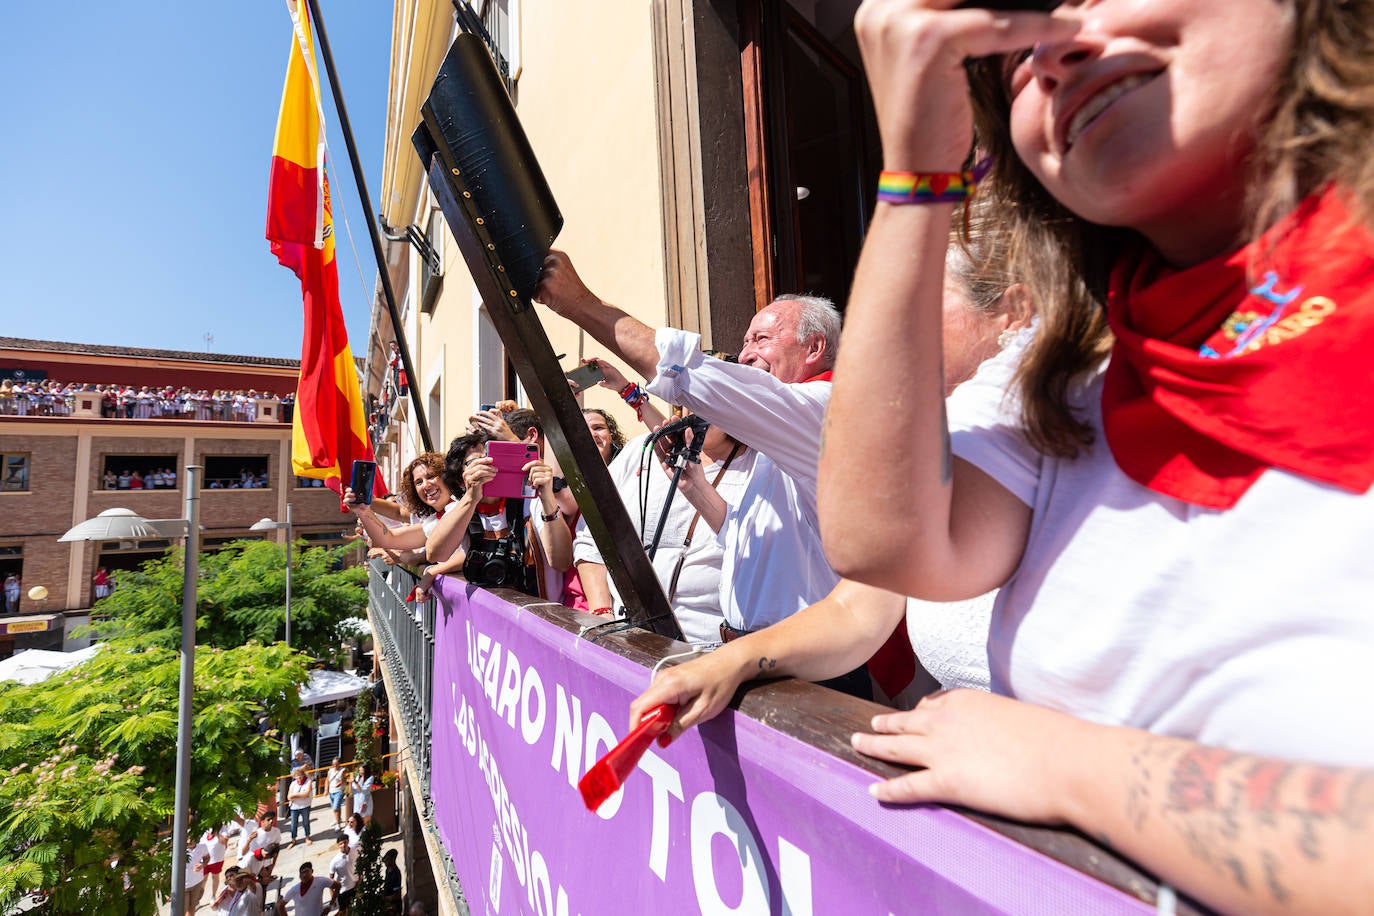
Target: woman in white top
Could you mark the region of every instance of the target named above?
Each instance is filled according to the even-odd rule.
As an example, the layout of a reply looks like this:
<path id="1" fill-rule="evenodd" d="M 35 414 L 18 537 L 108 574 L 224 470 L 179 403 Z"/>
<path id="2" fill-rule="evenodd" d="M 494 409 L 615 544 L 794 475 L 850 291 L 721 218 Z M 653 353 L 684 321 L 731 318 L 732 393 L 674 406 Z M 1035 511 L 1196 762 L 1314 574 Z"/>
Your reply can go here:
<path id="1" fill-rule="evenodd" d="M 342 816 L 343 808 L 349 785 L 348 773 L 346 768 L 342 766 L 340 759 L 335 757 L 327 773 L 326 786 L 332 811 L 334 817 L 336 830 L 343 826 Z"/>
<path id="2" fill-rule="evenodd" d="M 372 810 L 372 793 L 375 783 L 375 778 L 372 774 L 369 765 L 363 764 L 358 772 L 354 777 L 351 788 L 352 792 L 354 814 L 360 817 L 364 826 L 371 822 Z"/>

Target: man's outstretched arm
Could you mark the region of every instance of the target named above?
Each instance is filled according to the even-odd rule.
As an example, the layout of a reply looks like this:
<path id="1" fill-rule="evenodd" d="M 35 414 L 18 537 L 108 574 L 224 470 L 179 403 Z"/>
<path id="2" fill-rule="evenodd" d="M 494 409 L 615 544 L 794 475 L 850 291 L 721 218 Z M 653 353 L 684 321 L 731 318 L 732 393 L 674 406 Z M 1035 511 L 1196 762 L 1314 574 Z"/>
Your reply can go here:
<path id="1" fill-rule="evenodd" d="M 539 284 L 534 295 L 535 300 L 546 305 L 557 314 L 573 322 L 610 350 L 644 378 L 652 378 L 656 373 L 658 358 L 654 329 L 601 299 L 589 290 L 577 273 L 568 255 L 561 251 L 551 250 L 544 263 Z"/>

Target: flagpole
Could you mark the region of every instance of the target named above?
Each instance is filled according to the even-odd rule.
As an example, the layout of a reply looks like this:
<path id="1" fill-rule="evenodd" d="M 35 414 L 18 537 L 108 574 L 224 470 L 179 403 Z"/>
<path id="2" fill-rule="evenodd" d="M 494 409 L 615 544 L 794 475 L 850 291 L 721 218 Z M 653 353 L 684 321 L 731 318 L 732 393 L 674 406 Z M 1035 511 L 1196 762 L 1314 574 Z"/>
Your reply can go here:
<path id="1" fill-rule="evenodd" d="M 305 0 L 318 38 L 341 128 L 345 140 L 356 188 L 360 196 L 388 310 L 404 368 L 411 383 L 408 387 L 415 418 L 425 451 L 434 451 L 430 431 L 416 382 L 419 378 L 412 364 L 383 251 L 379 234 L 341 90 L 321 13 L 318 7 L 319 0 Z"/>

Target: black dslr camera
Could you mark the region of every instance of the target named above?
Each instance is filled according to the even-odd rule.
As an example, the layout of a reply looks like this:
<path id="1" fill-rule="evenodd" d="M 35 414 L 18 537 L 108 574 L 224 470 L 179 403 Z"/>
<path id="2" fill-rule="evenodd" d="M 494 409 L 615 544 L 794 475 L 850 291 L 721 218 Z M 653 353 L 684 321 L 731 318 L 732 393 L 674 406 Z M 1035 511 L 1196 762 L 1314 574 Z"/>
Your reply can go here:
<path id="1" fill-rule="evenodd" d="M 485 588 L 508 587 L 521 589 L 525 587 L 524 574 L 525 567 L 523 551 L 511 536 L 495 540 L 479 539 L 473 541 L 464 562 L 463 575 L 468 582 Z"/>

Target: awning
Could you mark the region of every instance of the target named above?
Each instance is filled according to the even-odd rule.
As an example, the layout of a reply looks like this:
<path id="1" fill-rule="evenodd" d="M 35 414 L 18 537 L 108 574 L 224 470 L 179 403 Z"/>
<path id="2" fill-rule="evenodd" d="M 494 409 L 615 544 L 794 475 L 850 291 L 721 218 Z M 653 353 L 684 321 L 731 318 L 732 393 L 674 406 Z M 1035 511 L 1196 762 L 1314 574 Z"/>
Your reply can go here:
<path id="1" fill-rule="evenodd" d="M 28 685 L 39 683 L 57 673 L 79 665 L 94 656 L 100 649 L 100 644 L 95 644 L 84 649 L 68 653 L 50 650 L 32 649 L 19 652 L 0 662 L 0 680 L 9 680 Z"/>
<path id="2" fill-rule="evenodd" d="M 311 671 L 309 681 L 301 690 L 300 704 L 303 708 L 355 697 L 369 686 L 367 679 L 339 671 L 317 669 Z"/>

